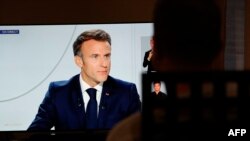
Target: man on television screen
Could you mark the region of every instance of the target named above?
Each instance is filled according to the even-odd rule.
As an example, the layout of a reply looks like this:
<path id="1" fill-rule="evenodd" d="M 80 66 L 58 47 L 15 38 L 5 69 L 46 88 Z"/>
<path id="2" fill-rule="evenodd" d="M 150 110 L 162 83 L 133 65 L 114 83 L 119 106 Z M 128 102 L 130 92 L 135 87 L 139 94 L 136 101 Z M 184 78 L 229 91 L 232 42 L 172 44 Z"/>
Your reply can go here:
<path id="1" fill-rule="evenodd" d="M 78 36 L 73 45 L 74 59 L 76 64 L 81 70 L 80 74 L 78 74 L 66 81 L 51 82 L 45 97 L 41 104 L 34 120 L 28 128 L 28 130 L 49 130 L 53 127 L 57 130 L 74 130 L 97 129 L 110 129 L 119 121 L 140 110 L 141 108 L 141 104 L 137 90 L 136 85 L 132 83 L 113 78 L 109 75 L 111 64 L 111 38 L 108 33 L 99 29 L 94 30 L 89 30 L 82 33 Z"/>
<path id="2" fill-rule="evenodd" d="M 155 71 L 153 68 L 152 64 L 152 60 L 151 60 L 153 56 L 154 43 L 154 39 L 152 36 L 150 40 L 150 45 L 151 49 L 145 52 L 144 58 L 143 61 L 143 67 L 149 67 L 147 69 L 147 73 L 150 73 Z"/>
<path id="3" fill-rule="evenodd" d="M 154 91 L 152 92 L 151 93 L 152 96 L 156 98 L 165 98 L 167 95 L 161 91 L 161 81 L 157 80 L 156 79 L 153 83 L 153 87 Z"/>

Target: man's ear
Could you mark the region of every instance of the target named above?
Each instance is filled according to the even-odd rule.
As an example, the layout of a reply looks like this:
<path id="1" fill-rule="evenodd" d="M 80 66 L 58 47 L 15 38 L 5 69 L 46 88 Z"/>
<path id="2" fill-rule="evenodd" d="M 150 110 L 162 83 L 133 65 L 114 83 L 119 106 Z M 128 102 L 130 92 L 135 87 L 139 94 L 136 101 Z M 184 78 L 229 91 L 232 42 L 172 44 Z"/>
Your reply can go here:
<path id="1" fill-rule="evenodd" d="M 74 57 L 75 63 L 79 68 L 82 68 L 83 64 L 83 61 L 81 57 L 77 55 Z"/>

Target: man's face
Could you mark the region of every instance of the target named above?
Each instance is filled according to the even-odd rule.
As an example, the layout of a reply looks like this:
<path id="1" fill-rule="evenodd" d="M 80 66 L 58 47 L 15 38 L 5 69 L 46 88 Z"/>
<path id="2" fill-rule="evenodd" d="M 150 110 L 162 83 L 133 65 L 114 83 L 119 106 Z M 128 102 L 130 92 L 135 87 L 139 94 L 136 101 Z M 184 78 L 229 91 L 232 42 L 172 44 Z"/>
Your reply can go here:
<path id="1" fill-rule="evenodd" d="M 82 60 L 82 69 L 81 73 L 83 77 L 83 80 L 89 84 L 90 86 L 94 86 L 102 82 L 106 81 L 110 71 L 111 61 L 111 48 L 110 44 L 106 41 L 99 41 L 92 39 L 87 41 L 86 41 L 82 44 L 81 48 Z"/>
<path id="2" fill-rule="evenodd" d="M 159 92 L 161 87 L 162 86 L 158 83 L 156 83 L 155 82 L 154 87 L 155 92 Z"/>

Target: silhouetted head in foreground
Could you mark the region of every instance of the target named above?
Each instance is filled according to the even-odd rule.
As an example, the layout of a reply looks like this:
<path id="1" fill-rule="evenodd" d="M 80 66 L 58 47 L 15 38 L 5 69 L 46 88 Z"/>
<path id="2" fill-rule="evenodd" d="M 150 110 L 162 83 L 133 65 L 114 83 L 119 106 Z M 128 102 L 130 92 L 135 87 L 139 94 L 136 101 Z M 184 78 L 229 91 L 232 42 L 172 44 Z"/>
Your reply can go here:
<path id="1" fill-rule="evenodd" d="M 157 55 L 153 58 L 153 64 L 155 68 L 159 71 L 180 70 L 206 70 L 214 60 L 221 50 L 221 43 L 220 38 L 221 32 L 220 13 L 213 0 L 158 0 L 156 6 L 154 13 L 154 28 L 155 50 L 154 50 Z"/>

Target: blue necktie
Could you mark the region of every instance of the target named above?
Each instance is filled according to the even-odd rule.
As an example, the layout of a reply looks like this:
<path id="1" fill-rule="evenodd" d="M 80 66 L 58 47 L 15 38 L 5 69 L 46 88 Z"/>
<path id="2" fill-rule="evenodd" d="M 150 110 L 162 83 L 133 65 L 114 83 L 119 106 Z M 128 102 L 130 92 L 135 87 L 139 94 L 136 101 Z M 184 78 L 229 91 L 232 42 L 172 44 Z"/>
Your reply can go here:
<path id="1" fill-rule="evenodd" d="M 96 89 L 92 88 L 90 88 L 86 90 L 90 97 L 90 99 L 87 105 L 86 116 L 86 128 L 89 129 L 93 129 L 97 128 L 97 106 L 96 93 Z"/>

